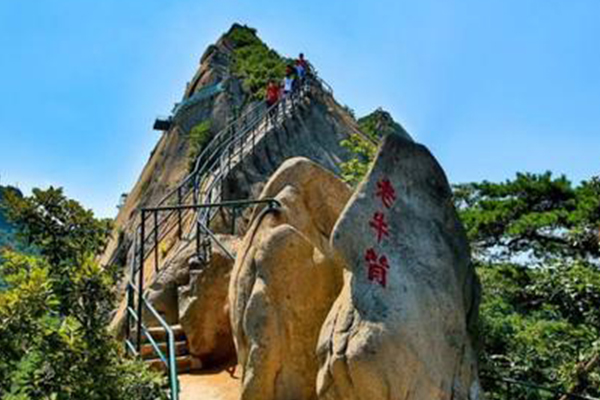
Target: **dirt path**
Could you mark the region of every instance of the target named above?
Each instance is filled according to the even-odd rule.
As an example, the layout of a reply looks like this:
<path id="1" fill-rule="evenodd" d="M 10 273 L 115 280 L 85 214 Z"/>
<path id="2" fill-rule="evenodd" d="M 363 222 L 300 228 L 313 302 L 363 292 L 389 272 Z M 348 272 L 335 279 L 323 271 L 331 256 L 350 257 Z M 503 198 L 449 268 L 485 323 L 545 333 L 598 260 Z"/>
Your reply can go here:
<path id="1" fill-rule="evenodd" d="M 233 377 L 227 371 L 214 371 L 208 372 L 185 374 L 179 375 L 179 379 L 181 387 L 180 400 L 239 400 L 240 396 L 240 374 L 237 370 Z"/>

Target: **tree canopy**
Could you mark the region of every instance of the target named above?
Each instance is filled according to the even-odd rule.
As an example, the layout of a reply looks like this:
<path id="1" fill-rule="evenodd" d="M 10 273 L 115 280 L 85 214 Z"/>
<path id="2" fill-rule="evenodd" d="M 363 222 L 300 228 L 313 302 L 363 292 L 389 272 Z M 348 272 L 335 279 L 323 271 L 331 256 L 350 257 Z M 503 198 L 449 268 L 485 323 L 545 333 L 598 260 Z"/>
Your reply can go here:
<path id="1" fill-rule="evenodd" d="M 530 261 L 546 262 L 552 259 L 574 259 L 597 260 L 599 253 L 598 231 L 600 224 L 600 180 L 596 177 L 575 187 L 563 175 L 555 179 L 549 171 L 543 174 L 518 173 L 515 179 L 500 183 L 483 182 L 458 185 L 454 186 L 455 199 L 470 240 L 476 255 L 490 259 L 515 261 L 515 256 L 523 257 Z"/>
<path id="2" fill-rule="evenodd" d="M 66 198 L 61 190 L 50 187 L 46 190 L 35 189 L 30 197 L 7 196 L 4 203 L 7 216 L 18 229 L 17 238 L 38 249 L 38 254 L 26 255 L 11 249 L 4 249 L 0 256 L 0 278 L 6 285 L 0 293 L 0 397 L 4 400 L 65 399 L 156 399 L 164 397 L 161 387 L 163 378 L 152 372 L 141 362 L 125 358 L 121 346 L 107 329 L 111 313 L 115 306 L 113 288 L 117 274 L 114 268 L 102 268 L 94 262 L 94 256 L 105 246 L 110 226 L 109 221 L 97 220 L 91 211 L 84 209 L 78 202 Z"/>

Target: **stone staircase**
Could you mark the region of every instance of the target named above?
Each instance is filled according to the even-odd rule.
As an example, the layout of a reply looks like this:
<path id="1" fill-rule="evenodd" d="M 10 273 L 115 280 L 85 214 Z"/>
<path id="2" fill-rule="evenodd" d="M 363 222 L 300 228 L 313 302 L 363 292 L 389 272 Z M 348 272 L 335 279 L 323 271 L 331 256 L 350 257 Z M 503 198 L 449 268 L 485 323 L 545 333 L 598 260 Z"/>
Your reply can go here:
<path id="1" fill-rule="evenodd" d="M 185 373 L 201 367 L 196 359 L 189 354 L 187 338 L 181 326 L 179 325 L 170 326 L 175 338 L 175 349 L 176 361 L 178 373 Z M 159 371 L 167 371 L 167 367 L 158 354 L 152 343 L 144 335 L 142 342 L 140 353 L 142 359 L 153 369 Z M 168 353 L 167 346 L 167 334 L 164 328 L 160 327 L 151 327 L 147 329 L 164 356 Z"/>

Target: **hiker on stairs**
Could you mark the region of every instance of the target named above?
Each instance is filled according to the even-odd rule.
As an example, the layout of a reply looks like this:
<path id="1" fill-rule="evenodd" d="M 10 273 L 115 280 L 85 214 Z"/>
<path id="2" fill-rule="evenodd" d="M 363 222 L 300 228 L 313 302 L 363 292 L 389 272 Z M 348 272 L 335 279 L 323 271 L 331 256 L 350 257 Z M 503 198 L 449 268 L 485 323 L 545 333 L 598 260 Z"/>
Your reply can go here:
<path id="1" fill-rule="evenodd" d="M 280 100 L 281 88 L 279 84 L 275 80 L 271 79 L 268 83 L 266 91 L 266 103 L 268 111 L 268 116 L 270 120 L 274 120 L 273 119 L 276 113 L 276 107 L 273 106 Z"/>
<path id="2" fill-rule="evenodd" d="M 301 83 L 303 82 L 309 69 L 307 60 L 304 58 L 304 54 L 300 53 L 298 58 L 295 62 L 295 66 L 298 77 Z"/>
<path id="3" fill-rule="evenodd" d="M 291 94 L 294 89 L 295 83 L 295 68 L 292 67 L 294 66 L 288 65 L 286 69 L 286 73 L 285 77 L 283 81 L 283 96 L 284 98 L 288 98 Z"/>

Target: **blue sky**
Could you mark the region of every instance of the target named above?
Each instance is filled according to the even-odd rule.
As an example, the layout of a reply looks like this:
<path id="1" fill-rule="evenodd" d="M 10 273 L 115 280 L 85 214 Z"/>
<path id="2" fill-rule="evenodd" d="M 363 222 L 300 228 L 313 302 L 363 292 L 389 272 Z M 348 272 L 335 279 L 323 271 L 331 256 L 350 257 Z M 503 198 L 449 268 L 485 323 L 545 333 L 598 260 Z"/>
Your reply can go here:
<path id="1" fill-rule="evenodd" d="M 54 0 L 34 1 L 0 0 L 0 184 L 17 184 L 23 189 L 53 185 L 65 187 L 66 193 L 103 216 L 114 216 L 119 195 L 132 187 L 159 136 L 150 129 L 156 114 L 167 114 L 196 69 L 203 50 L 236 21 L 256 27 L 261 37 L 281 53 L 291 56 L 303 51 L 335 89 L 337 100 L 352 107 L 360 116 L 382 105 L 419 141 L 427 145 L 440 161 L 452 182 L 508 179 L 517 171 L 566 173 L 574 182 L 599 173 L 600 156 L 600 0 L 398 0 L 370 1 L 334 0 L 326 1 L 198 0 L 194 1 L 136 0 Z"/>

